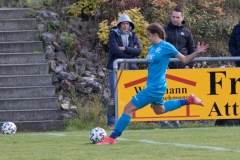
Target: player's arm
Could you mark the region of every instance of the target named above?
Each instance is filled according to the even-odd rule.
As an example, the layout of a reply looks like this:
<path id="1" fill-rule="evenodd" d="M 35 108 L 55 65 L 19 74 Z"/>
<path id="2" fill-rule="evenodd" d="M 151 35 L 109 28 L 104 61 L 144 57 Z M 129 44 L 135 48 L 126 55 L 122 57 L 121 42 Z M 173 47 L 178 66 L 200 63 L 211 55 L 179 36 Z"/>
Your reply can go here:
<path id="1" fill-rule="evenodd" d="M 187 64 L 189 63 L 196 57 L 201 53 L 204 52 L 206 52 L 209 47 L 209 44 L 205 45 L 204 46 L 204 42 L 200 43 L 201 42 L 198 42 L 196 51 L 189 55 L 185 56 L 184 55 L 180 53 L 176 55 L 176 59 L 177 58 L 183 62 L 183 63 Z"/>

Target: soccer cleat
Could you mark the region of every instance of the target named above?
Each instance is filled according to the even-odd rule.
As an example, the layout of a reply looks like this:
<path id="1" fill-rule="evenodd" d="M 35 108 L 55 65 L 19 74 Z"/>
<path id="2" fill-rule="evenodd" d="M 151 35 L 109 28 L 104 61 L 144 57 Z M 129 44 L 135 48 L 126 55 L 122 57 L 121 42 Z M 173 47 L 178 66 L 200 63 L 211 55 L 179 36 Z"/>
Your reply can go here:
<path id="1" fill-rule="evenodd" d="M 180 122 L 179 121 L 175 121 L 172 123 L 173 127 L 180 128 L 181 126 Z"/>
<path id="2" fill-rule="evenodd" d="M 96 145 L 105 145 L 112 144 L 116 144 L 116 139 L 109 137 L 106 138 L 102 141 L 95 144 Z"/>
<path id="3" fill-rule="evenodd" d="M 166 121 L 164 121 L 160 122 L 161 129 L 162 128 L 173 128 L 173 127 L 170 123 Z"/>
<path id="4" fill-rule="evenodd" d="M 204 106 L 204 105 L 201 99 L 200 99 L 195 96 L 193 95 L 195 94 L 191 94 L 187 99 L 187 100 L 189 103 L 190 104 L 194 104 L 202 106 Z"/>

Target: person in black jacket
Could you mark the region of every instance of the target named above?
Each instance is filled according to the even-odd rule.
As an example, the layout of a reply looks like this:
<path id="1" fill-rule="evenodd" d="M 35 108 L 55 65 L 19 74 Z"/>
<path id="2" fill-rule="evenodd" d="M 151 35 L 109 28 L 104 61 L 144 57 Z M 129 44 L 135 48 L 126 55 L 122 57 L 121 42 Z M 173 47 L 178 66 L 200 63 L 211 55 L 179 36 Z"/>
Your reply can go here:
<path id="1" fill-rule="evenodd" d="M 240 56 L 240 20 L 239 23 L 235 25 L 232 32 L 230 36 L 229 42 L 228 44 L 229 50 L 232 56 Z M 220 125 L 218 126 L 225 125 L 231 126 L 234 125 L 240 125 L 240 119 L 217 119 L 215 123 L 215 125 Z M 236 67 L 240 67 L 240 61 L 235 61 L 235 63 Z"/>
<path id="2" fill-rule="evenodd" d="M 193 37 L 191 32 L 188 28 L 184 27 L 185 22 L 184 19 L 184 12 L 182 8 L 181 7 L 177 7 L 172 10 L 171 20 L 168 24 L 164 26 L 164 30 L 165 30 L 167 36 L 166 41 L 170 43 L 181 53 L 186 56 L 192 54 L 194 51 L 195 53 L 195 46 Z M 193 63 L 185 64 L 181 62 L 170 62 L 168 66 L 169 69 L 186 69 L 191 68 L 193 67 Z M 162 127 L 172 127 L 172 126 L 168 121 L 164 121 L 160 123 Z M 174 121 L 173 124 L 173 126 L 177 127 L 181 127 L 181 123 L 180 125 L 179 121 Z"/>
<path id="3" fill-rule="evenodd" d="M 238 24 L 234 26 L 232 33 L 231 33 L 228 46 L 229 46 L 229 50 L 232 56 L 240 56 L 240 20 Z M 236 67 L 240 67 L 240 61 L 235 61 Z"/>
<path id="4" fill-rule="evenodd" d="M 128 59 L 135 58 L 140 55 L 140 54 L 142 50 L 138 37 L 133 31 L 135 27 L 134 23 L 132 21 L 127 14 L 123 13 L 119 18 L 118 21 L 117 26 L 110 29 L 109 39 L 108 46 L 109 44 L 110 53 L 109 53 L 107 66 L 109 73 L 109 77 L 111 96 L 112 94 L 111 99 L 107 107 L 107 123 L 108 129 L 113 129 L 115 123 L 114 100 L 114 93 L 115 87 L 114 80 L 113 63 L 116 59 L 120 59 L 124 58 Z M 137 69 L 137 67 L 136 63 L 127 63 L 125 69 L 129 70 L 129 69 L 133 70 Z M 118 69 L 122 69 L 122 64 L 120 64 Z"/>

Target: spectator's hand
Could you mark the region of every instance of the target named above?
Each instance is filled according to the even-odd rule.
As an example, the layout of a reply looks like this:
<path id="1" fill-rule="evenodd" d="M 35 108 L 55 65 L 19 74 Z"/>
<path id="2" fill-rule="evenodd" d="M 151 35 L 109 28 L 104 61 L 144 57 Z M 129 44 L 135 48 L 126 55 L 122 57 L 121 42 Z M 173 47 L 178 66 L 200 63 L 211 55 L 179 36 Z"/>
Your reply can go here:
<path id="1" fill-rule="evenodd" d="M 125 51 L 125 47 L 119 47 L 120 50 Z"/>
<path id="2" fill-rule="evenodd" d="M 189 69 L 191 68 L 187 65 L 186 64 L 185 69 Z"/>
<path id="3" fill-rule="evenodd" d="M 209 44 L 204 45 L 204 42 L 200 43 L 201 42 L 198 42 L 196 51 L 198 54 L 204 52 L 206 52 L 209 47 Z"/>
<path id="4" fill-rule="evenodd" d="M 136 46 L 135 44 L 134 48 L 138 48 L 137 44 Z"/>

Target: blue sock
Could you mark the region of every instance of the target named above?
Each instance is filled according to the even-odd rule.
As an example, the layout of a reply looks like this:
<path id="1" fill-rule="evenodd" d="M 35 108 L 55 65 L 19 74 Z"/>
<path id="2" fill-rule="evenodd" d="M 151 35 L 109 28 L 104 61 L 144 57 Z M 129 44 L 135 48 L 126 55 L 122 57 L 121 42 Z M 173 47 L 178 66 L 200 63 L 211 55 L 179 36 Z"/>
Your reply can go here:
<path id="1" fill-rule="evenodd" d="M 189 105 L 189 101 L 188 103 L 187 99 L 181 99 L 179 100 L 181 104 L 181 106 L 188 105 Z"/>
<path id="2" fill-rule="evenodd" d="M 165 112 L 167 112 L 175 110 L 179 108 L 184 105 L 187 105 L 184 103 L 187 103 L 183 100 L 170 100 L 168 101 L 163 104 L 165 108 Z"/>
<path id="3" fill-rule="evenodd" d="M 129 124 L 131 119 L 131 116 L 127 114 L 124 114 L 124 112 L 117 122 L 114 128 L 114 130 L 110 136 L 112 138 L 117 139 L 115 138 L 119 137 Z"/>

